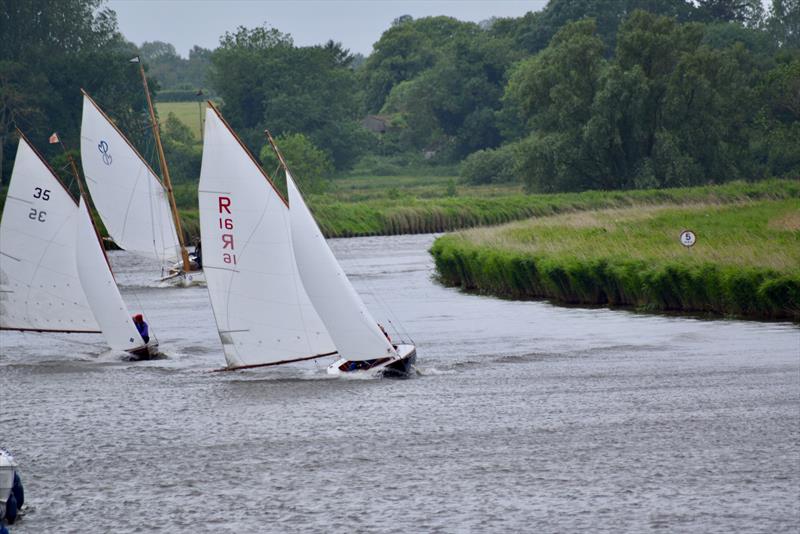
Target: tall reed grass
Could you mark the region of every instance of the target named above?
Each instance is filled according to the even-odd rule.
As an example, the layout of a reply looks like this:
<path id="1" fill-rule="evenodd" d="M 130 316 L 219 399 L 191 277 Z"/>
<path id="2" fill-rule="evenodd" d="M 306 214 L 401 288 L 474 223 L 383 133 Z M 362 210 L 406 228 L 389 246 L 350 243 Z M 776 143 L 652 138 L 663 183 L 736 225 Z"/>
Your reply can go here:
<path id="1" fill-rule="evenodd" d="M 439 232 L 479 226 L 497 225 L 523 219 L 579 211 L 638 206 L 700 204 L 722 204 L 762 199 L 777 199 L 800 198 L 800 182 L 795 180 L 769 180 L 753 183 L 734 182 L 723 185 L 688 188 L 608 192 L 591 191 L 580 193 L 541 195 L 528 195 L 519 193 L 501 194 L 494 196 L 478 196 L 473 188 L 454 197 L 446 196 L 442 186 L 442 196 L 437 198 L 419 198 L 403 194 L 402 188 L 396 198 L 374 198 L 352 202 L 340 200 L 326 195 L 310 196 L 309 204 L 324 233 L 329 237 L 344 237 L 364 235 L 385 235 Z"/>
<path id="2" fill-rule="evenodd" d="M 547 298 L 562 303 L 625 306 L 654 311 L 709 312 L 717 314 L 748 317 L 800 320 L 800 206 L 795 198 L 785 200 L 753 201 L 731 205 L 705 204 L 688 207 L 642 207 L 569 214 L 462 232 L 438 238 L 431 249 L 440 279 L 447 284 L 494 295 L 517 298 Z M 697 244 L 689 250 L 678 243 L 678 236 L 683 229 L 692 229 L 698 236 Z"/>

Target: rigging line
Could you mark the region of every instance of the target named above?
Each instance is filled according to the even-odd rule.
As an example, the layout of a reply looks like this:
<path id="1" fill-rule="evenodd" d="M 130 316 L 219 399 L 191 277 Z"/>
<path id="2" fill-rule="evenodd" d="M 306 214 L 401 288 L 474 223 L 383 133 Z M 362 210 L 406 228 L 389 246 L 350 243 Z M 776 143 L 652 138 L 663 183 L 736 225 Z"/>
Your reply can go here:
<path id="1" fill-rule="evenodd" d="M 152 181 L 148 175 L 147 184 L 148 206 L 150 212 L 151 230 L 151 237 L 154 255 L 162 264 L 164 263 L 163 248 L 160 253 L 156 240 L 156 220 L 154 214 L 154 200 L 153 194 Z"/>
<path id="2" fill-rule="evenodd" d="M 368 292 L 372 294 L 376 301 L 376 304 L 381 308 L 383 313 L 389 318 L 389 316 L 395 316 L 386 302 L 382 298 L 379 292 L 370 284 L 368 275 L 364 279 L 365 285 L 367 285 Z M 295 186 L 303 199 L 308 198 L 301 186 L 296 180 L 293 180 Z M 382 340 L 383 337 L 379 330 L 371 328 L 368 330 L 373 333 L 376 337 L 380 336 Z M 361 266 L 357 255 L 352 259 L 359 266 Z M 339 263 L 339 267 L 343 273 L 347 276 L 343 268 L 337 259 L 335 260 Z M 326 244 L 331 252 L 335 259 L 337 257 L 330 248 L 330 244 Z M 323 230 L 319 227 L 319 223 L 315 220 L 321 235 Z M 370 311 L 366 306 L 362 298 L 362 304 L 367 311 Z M 283 166 L 283 171 L 286 178 L 287 169 Z M 327 242 L 327 239 L 322 235 L 323 240 Z M 403 335 L 397 332 L 402 339 Z M 287 179 L 287 189 L 288 187 L 288 177 Z M 351 288 L 352 286 L 352 282 L 350 282 Z M 354 287 L 352 291 L 356 291 Z M 308 208 L 310 212 L 312 210 Z M 313 218 L 313 211 L 312 216 Z"/>

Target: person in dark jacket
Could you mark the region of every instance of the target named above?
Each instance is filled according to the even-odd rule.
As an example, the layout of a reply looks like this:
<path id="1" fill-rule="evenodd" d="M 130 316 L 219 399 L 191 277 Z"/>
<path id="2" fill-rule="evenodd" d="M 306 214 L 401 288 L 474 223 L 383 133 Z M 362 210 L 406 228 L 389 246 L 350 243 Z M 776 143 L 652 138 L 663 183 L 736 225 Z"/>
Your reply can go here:
<path id="1" fill-rule="evenodd" d="M 134 323 L 138 331 L 145 343 L 149 343 L 149 329 L 148 324 L 144 320 L 142 314 L 138 314 L 133 317 Z"/>

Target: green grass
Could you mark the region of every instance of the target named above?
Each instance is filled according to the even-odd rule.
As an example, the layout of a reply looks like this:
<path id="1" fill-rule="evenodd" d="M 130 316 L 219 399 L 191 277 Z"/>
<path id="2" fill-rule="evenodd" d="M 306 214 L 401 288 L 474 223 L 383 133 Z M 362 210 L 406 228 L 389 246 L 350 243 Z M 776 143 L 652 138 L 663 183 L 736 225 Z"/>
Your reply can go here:
<path id="1" fill-rule="evenodd" d="M 431 249 L 440 278 L 447 284 L 494 295 L 520 298 L 548 298 L 558 302 L 603 305 L 625 305 L 651 311 L 707 312 L 735 316 L 800 320 L 800 206 L 796 195 L 782 200 L 740 200 L 733 204 L 700 204 L 680 207 L 646 206 L 565 214 L 490 228 L 475 229 L 438 238 Z M 697 244 L 689 250 L 678 243 L 678 236 L 683 229 L 692 229 L 698 236 Z"/>
<path id="2" fill-rule="evenodd" d="M 205 102 L 200 103 L 196 102 L 158 102 L 156 106 L 161 124 L 165 124 L 167 118 L 169 113 L 173 113 L 182 122 L 188 127 L 195 139 L 199 140 L 202 123 L 205 113 Z M 200 112 L 202 104 L 202 114 Z"/>
<path id="3" fill-rule="evenodd" d="M 341 237 L 440 232 L 479 226 L 496 225 L 529 218 L 582 211 L 639 206 L 701 204 L 721 204 L 751 200 L 800 198 L 800 182 L 788 180 L 770 180 L 752 183 L 730 183 L 725 185 L 674 189 L 575 193 L 544 195 L 529 195 L 494 186 L 456 187 L 456 196 L 447 196 L 447 177 L 439 177 L 428 183 L 414 181 L 427 179 L 406 177 L 405 188 L 398 188 L 393 192 L 385 185 L 396 183 L 386 178 L 355 178 L 334 182 L 336 190 L 320 195 L 310 195 L 308 202 L 325 235 L 329 237 Z M 189 217 L 197 217 L 197 192 L 195 184 L 179 184 L 174 187 L 178 207 Z M 439 191 L 438 196 L 422 197 L 409 193 L 416 187 L 428 188 L 428 192 Z"/>
<path id="4" fill-rule="evenodd" d="M 374 192 L 381 189 L 364 187 L 352 189 L 347 197 L 341 193 L 310 196 L 309 203 L 323 231 L 330 236 L 383 235 L 450 231 L 456 229 L 500 224 L 532 217 L 579 211 L 637 206 L 676 205 L 699 203 L 719 204 L 759 199 L 800 198 L 800 182 L 787 180 L 770 180 L 754 183 L 732 183 L 719 186 L 673 189 L 608 192 L 591 192 L 547 195 L 528 195 L 496 187 L 456 187 L 456 196 L 447 196 L 445 186 L 441 183 L 435 186 L 442 192 L 438 196 L 426 198 L 412 195 L 405 189 L 398 188 L 394 197 L 385 191 L 382 196 Z"/>

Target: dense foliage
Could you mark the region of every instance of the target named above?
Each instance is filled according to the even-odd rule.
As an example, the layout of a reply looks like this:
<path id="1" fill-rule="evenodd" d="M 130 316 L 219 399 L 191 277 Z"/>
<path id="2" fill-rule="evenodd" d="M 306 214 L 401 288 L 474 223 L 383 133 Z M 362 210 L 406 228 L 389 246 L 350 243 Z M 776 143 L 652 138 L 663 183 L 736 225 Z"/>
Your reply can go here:
<path id="1" fill-rule="evenodd" d="M 152 78 L 157 100 L 197 102 L 213 96 L 227 119 L 256 155 L 264 144 L 265 127 L 284 140 L 301 138 L 308 154 L 321 154 L 331 165 L 312 165 L 317 171 L 307 171 L 296 161 L 298 178 L 317 190 L 323 177 L 348 172 L 437 174 L 436 167 L 461 167 L 461 179 L 470 183 L 524 183 L 529 191 L 545 192 L 682 186 L 775 176 L 796 177 L 800 171 L 800 0 L 773 0 L 767 9 L 757 0 L 550 0 L 543 10 L 515 18 L 491 19 L 478 24 L 447 17 L 398 17 L 382 35 L 367 58 L 352 55 L 338 43 L 298 47 L 289 35 L 267 25 L 224 33 L 216 50 L 196 47 L 183 59 L 167 41 L 144 42 L 138 50 L 118 32 L 115 15 L 101 0 L 33 0 L 25 2 L 1 1 L 0 6 L 0 162 L 4 181 L 11 170 L 5 152 L 15 146 L 14 127 L 26 130 L 41 149 L 49 131 L 60 130 L 72 147 L 77 145 L 81 87 L 85 88 L 148 156 L 152 154 L 140 81 L 129 57 L 139 53 Z M 167 126 L 166 150 L 177 181 L 196 181 L 201 139 Z"/>
<path id="2" fill-rule="evenodd" d="M 124 130 L 132 133 L 135 142 L 141 142 L 146 121 L 144 95 L 136 66 L 127 61 L 136 53 L 135 47 L 126 41 L 118 31 L 115 12 L 102 8 L 102 0 L 31 0 L 23 2 L 5 0 L 0 3 L 0 85 L 0 167 L 5 181 L 10 173 L 11 158 L 4 157 L 6 152 L 16 150 L 15 128 L 19 128 L 41 149 L 47 149 L 46 139 L 54 131 L 59 131 L 66 144 L 74 149 L 78 147 L 81 107 L 81 88 L 85 89 L 116 119 Z M 53 149 L 47 153 L 52 157 L 60 151 Z"/>
<path id="3" fill-rule="evenodd" d="M 349 168 L 360 154 L 369 136 L 358 123 L 359 109 L 357 83 L 350 65 L 353 57 L 338 44 L 330 42 L 323 46 L 295 47 L 290 36 L 271 28 L 261 27 L 252 29 L 240 28 L 234 33 L 226 33 L 212 56 L 211 82 L 224 103 L 223 112 L 243 140 L 252 148 L 263 146 L 263 131 L 266 126 L 276 135 L 287 133 L 301 133 L 307 136 L 315 146 L 325 151 L 338 169 Z"/>

